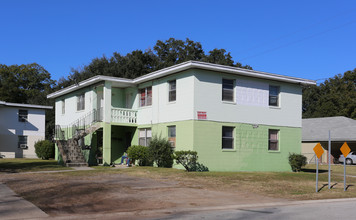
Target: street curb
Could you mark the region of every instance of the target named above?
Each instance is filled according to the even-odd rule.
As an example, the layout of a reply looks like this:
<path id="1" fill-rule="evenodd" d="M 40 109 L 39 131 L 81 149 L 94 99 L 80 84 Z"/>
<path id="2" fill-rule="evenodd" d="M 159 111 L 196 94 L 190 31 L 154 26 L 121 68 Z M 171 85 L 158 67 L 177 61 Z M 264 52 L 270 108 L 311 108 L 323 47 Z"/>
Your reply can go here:
<path id="1" fill-rule="evenodd" d="M 208 211 L 235 210 L 250 208 L 255 208 L 289 206 L 322 203 L 348 202 L 352 201 L 356 202 L 356 198 L 348 198 L 344 199 L 336 199 L 314 200 L 310 200 L 288 201 L 282 202 L 262 203 L 258 203 L 238 205 L 217 206 L 207 207 L 182 208 L 174 209 L 175 208 L 169 209 L 145 210 L 138 211 L 124 212 L 102 213 L 95 214 L 73 215 L 52 216 L 41 218 L 42 219 L 46 219 L 48 218 L 60 220 L 61 219 L 98 219 L 98 218 L 105 219 L 116 219 L 120 218 L 139 219 L 147 219 L 164 218 L 164 216 L 177 214 L 180 213 L 186 213 Z"/>

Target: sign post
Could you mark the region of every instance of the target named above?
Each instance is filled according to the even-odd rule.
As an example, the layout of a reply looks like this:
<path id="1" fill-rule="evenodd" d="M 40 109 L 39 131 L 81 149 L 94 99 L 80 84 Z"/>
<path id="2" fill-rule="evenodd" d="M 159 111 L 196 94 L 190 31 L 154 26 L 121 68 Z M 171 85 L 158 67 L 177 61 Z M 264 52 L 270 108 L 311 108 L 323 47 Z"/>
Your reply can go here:
<path id="1" fill-rule="evenodd" d="M 324 152 L 324 151 L 320 143 L 318 143 L 313 149 L 315 153 L 316 157 L 316 192 L 318 192 L 318 167 L 319 159 Z"/>
<path id="2" fill-rule="evenodd" d="M 340 149 L 340 150 L 344 156 L 344 191 L 346 191 L 346 158 L 351 151 L 351 150 L 346 142 L 345 142 Z"/>
<path id="3" fill-rule="evenodd" d="M 331 157 L 330 159 L 331 155 L 331 138 L 330 131 L 329 129 L 329 133 L 328 148 L 328 189 L 332 188 L 331 187 L 330 183 L 331 181 Z"/>

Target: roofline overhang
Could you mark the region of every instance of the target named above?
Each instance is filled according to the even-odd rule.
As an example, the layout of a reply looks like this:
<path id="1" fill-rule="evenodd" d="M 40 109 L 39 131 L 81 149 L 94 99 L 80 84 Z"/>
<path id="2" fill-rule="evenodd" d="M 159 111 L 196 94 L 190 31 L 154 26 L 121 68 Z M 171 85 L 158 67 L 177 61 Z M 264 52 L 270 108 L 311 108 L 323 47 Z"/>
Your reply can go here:
<path id="1" fill-rule="evenodd" d="M 101 81 L 110 81 L 112 82 L 121 83 L 126 86 L 135 86 L 141 83 L 159 78 L 176 73 L 190 69 L 202 69 L 206 70 L 232 74 L 245 76 L 278 81 L 295 84 L 306 85 L 316 85 L 316 81 L 312 80 L 286 76 L 275 74 L 252 70 L 249 70 L 241 68 L 228 66 L 217 64 L 208 63 L 196 61 L 189 61 L 169 67 L 138 77 L 132 80 L 130 79 L 121 78 L 99 75 L 80 82 L 79 83 L 62 89 L 56 92 L 49 94 L 46 98 L 55 98 L 66 94 L 79 89 L 92 85 Z"/>
<path id="2" fill-rule="evenodd" d="M 53 107 L 51 106 L 36 105 L 28 104 L 12 103 L 1 101 L 0 102 L 0 106 L 17 107 L 24 108 L 28 108 L 45 109 L 53 109 Z"/>

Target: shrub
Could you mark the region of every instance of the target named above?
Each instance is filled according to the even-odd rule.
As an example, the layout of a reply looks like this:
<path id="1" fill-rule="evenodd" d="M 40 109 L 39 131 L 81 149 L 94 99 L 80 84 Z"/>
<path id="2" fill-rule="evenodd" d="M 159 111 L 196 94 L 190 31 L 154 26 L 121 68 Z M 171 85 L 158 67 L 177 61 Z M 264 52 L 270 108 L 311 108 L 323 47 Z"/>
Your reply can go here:
<path id="1" fill-rule="evenodd" d="M 192 151 L 188 150 L 190 151 L 178 151 L 174 152 L 174 159 L 175 159 L 177 164 L 181 164 L 188 172 L 193 171 L 195 171 L 195 167 L 197 162 L 198 157 L 196 151 Z"/>
<path id="2" fill-rule="evenodd" d="M 149 147 L 149 152 L 152 159 L 157 165 L 158 167 L 162 167 L 171 168 L 173 164 L 173 159 L 172 155 L 173 151 L 170 143 L 167 139 L 155 136 L 154 136 L 150 142 Z"/>
<path id="3" fill-rule="evenodd" d="M 152 166 L 152 160 L 150 159 L 149 150 L 147 147 L 139 145 L 132 145 L 134 146 L 130 146 L 127 151 L 128 156 L 133 162 L 134 163 L 137 159 L 139 166 Z"/>
<path id="4" fill-rule="evenodd" d="M 208 167 L 204 166 L 204 165 L 199 163 L 198 161 L 195 165 L 194 170 L 194 171 L 199 172 L 205 172 L 209 171 Z"/>
<path id="5" fill-rule="evenodd" d="M 37 141 L 35 144 L 35 152 L 38 158 L 44 159 L 48 160 L 50 158 L 54 158 L 55 150 L 54 145 L 55 144 L 48 140 L 40 140 L 42 141 Z"/>
<path id="6" fill-rule="evenodd" d="M 207 167 L 197 162 L 198 157 L 196 151 L 192 151 L 188 150 L 190 151 L 176 151 L 174 154 L 174 159 L 175 159 L 177 164 L 181 164 L 188 172 L 192 171 L 196 171 L 200 172 L 209 171 Z"/>
<path id="7" fill-rule="evenodd" d="M 289 154 L 289 163 L 293 172 L 297 172 L 301 171 L 301 168 L 306 165 L 307 161 L 307 158 L 303 155 L 292 153 L 294 154 Z"/>

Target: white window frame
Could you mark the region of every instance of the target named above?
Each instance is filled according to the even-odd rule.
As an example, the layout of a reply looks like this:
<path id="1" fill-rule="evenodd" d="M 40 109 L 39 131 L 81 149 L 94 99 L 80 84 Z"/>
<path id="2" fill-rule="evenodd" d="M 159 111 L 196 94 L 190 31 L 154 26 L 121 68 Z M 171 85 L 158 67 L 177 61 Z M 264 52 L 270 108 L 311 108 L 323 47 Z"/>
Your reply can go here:
<path id="1" fill-rule="evenodd" d="M 139 138 L 139 145 L 145 146 L 149 146 L 149 144 L 152 138 L 152 129 L 150 128 L 141 128 L 140 127 L 138 136 Z M 142 135 L 141 137 L 141 131 L 145 132 L 144 133 L 143 137 Z M 144 143 L 142 144 L 141 145 L 141 141 L 142 139 Z"/>
<path id="2" fill-rule="evenodd" d="M 61 102 L 61 112 L 63 116 L 65 113 L 65 99 L 62 99 Z"/>
<path id="3" fill-rule="evenodd" d="M 176 146 L 176 126 L 174 125 L 170 126 L 167 126 L 168 132 L 168 140 L 170 143 L 172 148 L 175 148 Z M 171 131 L 172 131 L 171 129 L 174 129 L 173 135 Z"/>
<path id="4" fill-rule="evenodd" d="M 80 111 L 85 110 L 85 93 L 83 93 L 77 96 L 77 111 Z"/>
<path id="5" fill-rule="evenodd" d="M 223 78 L 222 81 L 222 101 L 229 102 L 235 102 L 234 87 L 235 89 L 235 81 L 236 80 L 232 79 Z M 232 81 L 232 88 L 226 88 L 227 83 L 226 82 L 227 81 Z M 231 93 L 232 95 L 232 96 L 231 100 L 226 98 L 226 96 L 225 98 L 226 93 Z M 225 81 L 225 84 L 224 82 Z M 230 86 L 230 83 L 229 84 Z"/>
<path id="6" fill-rule="evenodd" d="M 222 126 L 222 145 L 221 145 L 223 150 L 233 150 L 234 148 L 234 135 L 235 127 L 227 126 Z M 224 128 L 227 129 L 232 129 L 231 134 L 232 136 L 231 137 L 227 136 L 224 136 Z M 227 141 L 225 140 L 230 140 L 232 145 L 233 146 L 229 147 L 224 146 L 224 141 Z"/>
<path id="7" fill-rule="evenodd" d="M 271 151 L 279 151 L 280 147 L 279 144 L 280 140 L 279 142 L 280 136 L 280 131 L 276 129 L 269 129 L 268 132 L 268 150 Z M 271 139 L 271 136 L 272 132 L 275 132 L 277 136 L 277 139 Z M 278 149 L 271 149 L 271 143 L 272 143 L 276 144 L 277 148 Z"/>
<path id="8" fill-rule="evenodd" d="M 176 89 L 177 83 L 176 85 L 176 80 L 172 80 L 168 82 L 169 86 L 168 91 L 169 89 L 168 96 L 168 101 L 171 102 L 175 102 L 176 100 L 176 93 L 177 87 Z M 174 87 L 173 89 L 173 85 L 174 83 Z"/>
<path id="9" fill-rule="evenodd" d="M 21 122 L 27 122 L 28 120 L 28 110 L 23 109 L 19 109 L 18 112 L 18 121 Z"/>
<path id="10" fill-rule="evenodd" d="M 270 85 L 269 86 L 269 106 L 275 107 L 279 107 L 280 105 L 280 86 Z M 271 92 L 272 88 L 277 89 L 277 94 L 271 94 Z M 274 103 L 271 103 L 271 99 L 276 99 L 276 103 L 272 102 Z"/>
<path id="11" fill-rule="evenodd" d="M 18 138 L 18 148 L 25 149 L 29 148 L 28 147 L 28 137 L 23 135 L 19 135 Z"/>
<path id="12" fill-rule="evenodd" d="M 140 89 L 139 90 L 139 106 L 142 107 L 147 106 L 151 106 L 152 104 L 152 86 L 148 87 Z M 141 95 L 144 91 L 145 95 L 144 99 L 143 101 Z M 150 89 L 151 93 L 151 96 L 150 97 L 148 96 L 149 92 Z"/>

